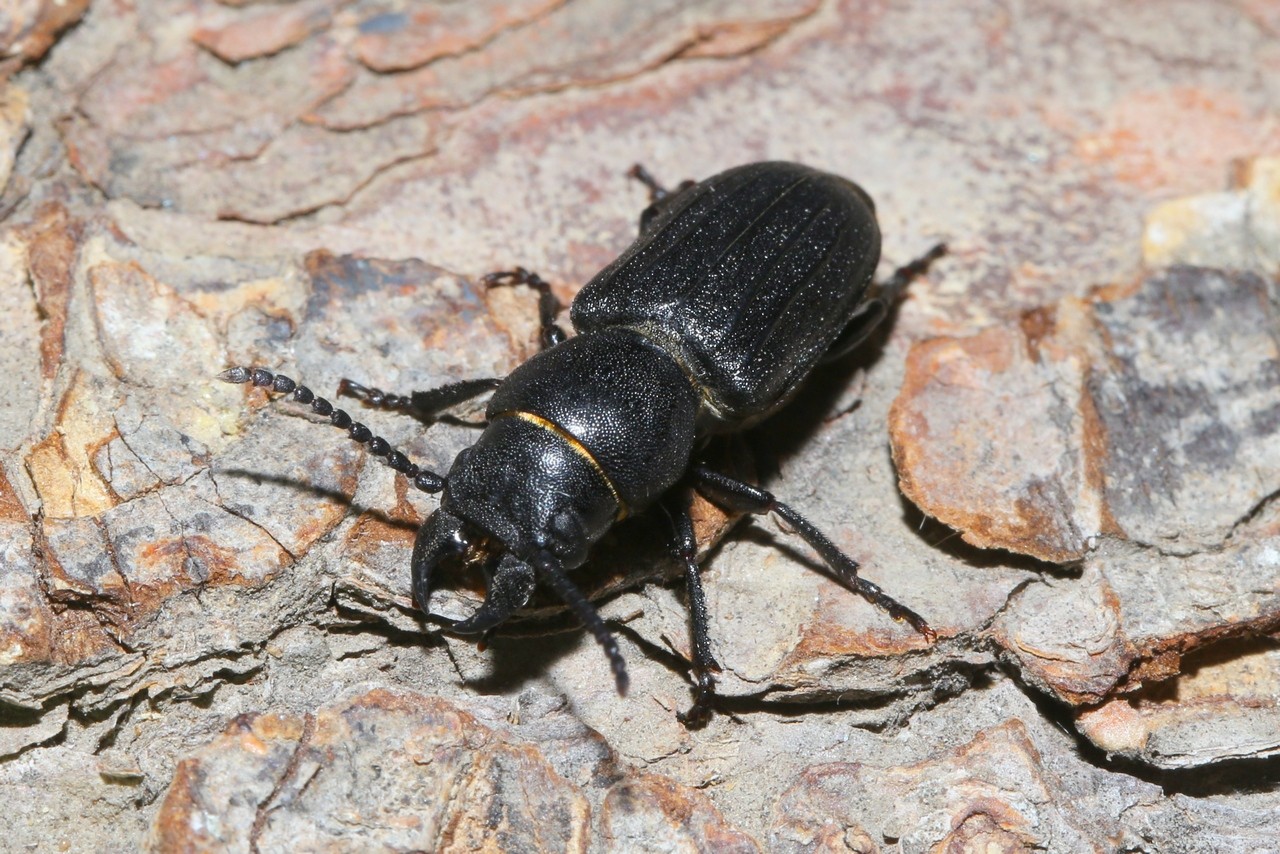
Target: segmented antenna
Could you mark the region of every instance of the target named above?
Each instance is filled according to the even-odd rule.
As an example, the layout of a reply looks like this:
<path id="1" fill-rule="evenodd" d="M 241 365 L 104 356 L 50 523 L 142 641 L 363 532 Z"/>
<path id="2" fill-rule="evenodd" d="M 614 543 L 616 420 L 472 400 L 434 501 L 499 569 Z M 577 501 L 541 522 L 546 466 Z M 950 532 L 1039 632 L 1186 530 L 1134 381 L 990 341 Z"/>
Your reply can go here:
<path id="1" fill-rule="evenodd" d="M 349 438 L 361 444 L 367 444 L 369 452 L 376 457 L 382 458 L 389 467 L 406 477 L 417 490 L 432 494 L 442 491 L 446 482 L 443 476 L 422 468 L 410 461 L 406 455 L 390 446 L 386 440 L 373 434 L 367 426 L 354 420 L 344 410 L 334 407 L 328 400 L 317 396 L 308 388 L 283 375 L 275 374 L 263 368 L 233 367 L 219 374 L 217 378 L 228 383 L 241 384 L 250 382 L 255 386 L 277 393 L 291 395 L 293 401 L 309 405 L 315 414 L 328 418 L 331 425 L 347 432 Z"/>
<path id="2" fill-rule="evenodd" d="M 601 647 L 609 660 L 619 695 L 625 695 L 629 684 L 625 660 L 621 654 L 616 639 L 604 623 L 598 612 L 565 574 L 558 560 L 550 554 L 544 552 L 535 556 L 531 563 L 541 577 L 571 609 Z"/>

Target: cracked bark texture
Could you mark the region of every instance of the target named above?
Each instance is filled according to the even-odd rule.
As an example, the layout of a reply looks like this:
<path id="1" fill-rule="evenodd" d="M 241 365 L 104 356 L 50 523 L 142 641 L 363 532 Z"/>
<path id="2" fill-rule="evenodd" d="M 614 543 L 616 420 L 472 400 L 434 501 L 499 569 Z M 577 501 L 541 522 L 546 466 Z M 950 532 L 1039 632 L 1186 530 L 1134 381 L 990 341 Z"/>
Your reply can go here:
<path id="1" fill-rule="evenodd" d="M 870 3 L 769 0 L 631 4 L 605 0 L 421 3 L 308 0 L 291 4 L 29 0 L 0 21 L 0 368 L 9 379 L 0 402 L 0 779 L 12 848 L 469 850 L 1266 850 L 1279 833 L 1280 653 L 1277 269 L 1280 265 L 1279 17 L 1266 3 Z M 481 650 L 424 624 L 409 599 L 407 558 L 415 526 L 435 504 L 295 409 L 212 378 L 231 363 L 279 368 L 327 394 L 343 376 L 402 391 L 506 372 L 537 349 L 535 297 L 519 289 L 482 290 L 480 274 L 522 263 L 550 278 L 562 302 L 630 241 L 645 194 L 621 175 L 636 160 L 671 182 L 766 157 L 801 160 L 858 179 L 878 202 L 888 270 L 944 238 L 952 252 L 912 288 L 891 329 L 852 363 L 822 370 L 789 408 L 750 439 L 768 486 L 814 520 L 885 589 L 927 617 L 941 638 L 931 646 L 832 582 L 801 545 L 768 520 L 739 525 L 704 507 L 698 518 L 724 714 L 691 733 L 674 720 L 687 701 L 688 620 L 658 519 L 620 525 L 581 578 L 616 627 L 634 675 L 630 696 L 618 699 L 596 646 L 546 597 Z M 371 413 L 360 417 L 423 464 L 442 471 L 475 429 Z M 432 610 L 457 617 L 475 605 L 481 580 L 459 577 L 433 596 Z"/>

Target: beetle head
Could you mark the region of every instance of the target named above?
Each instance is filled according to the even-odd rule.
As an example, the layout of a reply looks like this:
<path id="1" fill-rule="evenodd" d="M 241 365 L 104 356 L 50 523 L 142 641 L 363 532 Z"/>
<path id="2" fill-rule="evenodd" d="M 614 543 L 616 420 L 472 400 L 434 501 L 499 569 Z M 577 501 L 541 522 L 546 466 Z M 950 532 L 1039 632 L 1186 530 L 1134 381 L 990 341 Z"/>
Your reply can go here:
<path id="1" fill-rule="evenodd" d="M 459 452 L 450 469 L 440 508 L 487 534 L 495 550 L 504 548 L 530 563 L 537 552 L 549 552 L 564 569 L 574 569 L 585 563 L 590 547 L 613 523 L 619 504 L 587 458 L 546 426 L 517 417 L 497 417 L 490 423 L 474 445 Z"/>
<path id="2" fill-rule="evenodd" d="M 474 525 L 459 518 L 443 506 L 430 516 L 419 529 L 412 557 L 413 593 L 423 611 L 428 612 L 432 578 L 437 569 L 456 569 L 474 562 L 484 570 L 489 581 L 485 600 L 472 616 L 462 621 L 447 621 L 452 631 L 462 634 L 479 634 L 489 631 L 504 622 L 528 602 L 539 577 L 546 581 L 579 618 L 604 651 L 610 662 L 618 692 L 625 695 L 628 682 L 626 666 L 615 639 L 594 608 L 568 578 L 558 558 L 545 548 L 538 548 L 528 562 L 505 549 L 501 543 Z"/>
<path id="3" fill-rule="evenodd" d="M 481 568 L 489 582 L 484 603 L 474 615 L 451 627 L 455 632 L 480 633 L 500 624 L 528 602 L 536 582 L 534 557 L 546 553 L 559 568 L 572 569 L 584 563 L 591 543 L 609 526 L 616 504 L 578 453 L 544 429 L 515 418 L 503 418 L 491 423 L 474 446 L 460 451 L 449 471 L 440 508 L 427 519 L 418 532 L 412 560 L 414 593 L 419 605 L 427 612 L 431 587 L 441 572 L 455 572 L 469 566 Z"/>
<path id="4" fill-rule="evenodd" d="M 547 583 L 581 620 L 608 656 L 620 694 L 625 692 L 628 675 L 616 641 L 594 608 L 565 574 L 585 561 L 590 546 L 608 529 L 618 510 L 617 500 L 589 461 L 546 426 L 516 417 L 494 418 L 475 445 L 459 453 L 446 477 L 441 505 L 420 527 L 412 556 L 413 588 L 418 604 L 427 612 L 432 584 L 438 573 L 477 565 L 488 577 L 485 601 L 471 617 L 449 625 L 455 633 L 483 633 L 499 625 L 527 603 L 539 578 Z"/>

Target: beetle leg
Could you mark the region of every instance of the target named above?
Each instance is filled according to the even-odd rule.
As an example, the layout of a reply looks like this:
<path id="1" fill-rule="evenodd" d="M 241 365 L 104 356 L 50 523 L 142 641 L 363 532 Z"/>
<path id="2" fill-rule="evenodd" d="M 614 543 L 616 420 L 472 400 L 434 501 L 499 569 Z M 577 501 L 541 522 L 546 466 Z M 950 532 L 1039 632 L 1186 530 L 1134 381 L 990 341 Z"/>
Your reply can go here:
<path id="1" fill-rule="evenodd" d="M 788 505 L 778 501 L 772 493 L 713 471 L 703 466 L 694 466 L 691 472 L 696 487 L 711 499 L 734 509 L 757 514 L 773 512 L 786 521 L 807 544 L 814 549 L 844 584 L 874 605 L 885 611 L 896 620 L 907 622 L 929 642 L 936 641 L 936 633 L 922 617 L 884 593 L 880 587 L 858 575 L 859 564 L 844 553 L 812 524 Z"/>
<path id="2" fill-rule="evenodd" d="M 568 335 L 554 322 L 562 306 L 551 291 L 550 284 L 535 273 L 522 267 L 517 267 L 513 270 L 495 272 L 485 275 L 481 280 L 487 287 L 515 285 L 528 286 L 539 293 L 540 339 L 542 348 L 547 349 L 565 340 Z"/>
<path id="3" fill-rule="evenodd" d="M 863 303 L 821 359 L 823 363 L 837 360 L 851 352 L 870 337 L 887 316 L 911 281 L 925 273 L 934 261 L 946 253 L 946 244 L 937 244 L 923 255 L 898 268 L 887 281 L 878 285 L 874 296 Z"/>
<path id="4" fill-rule="evenodd" d="M 681 182 L 674 191 L 668 191 L 642 164 L 635 164 L 628 170 L 627 175 L 643 184 L 649 190 L 650 198 L 650 205 L 641 213 L 639 225 L 640 234 L 645 234 L 654 219 L 670 206 L 670 201 L 686 190 L 696 185 L 696 181 L 686 180 Z"/>
<path id="5" fill-rule="evenodd" d="M 821 359 L 821 363 L 836 361 L 854 350 L 871 335 L 888 314 L 889 306 L 883 298 L 875 297 L 863 303 Z"/>
<path id="6" fill-rule="evenodd" d="M 669 192 L 642 164 L 636 163 L 628 170 L 627 175 L 645 186 L 650 191 L 650 204 L 655 204 L 667 196 Z"/>
<path id="7" fill-rule="evenodd" d="M 414 392 L 408 395 L 395 394 L 373 387 L 367 387 L 345 378 L 339 382 L 336 395 L 356 398 L 369 407 L 407 413 L 427 423 L 431 423 L 456 413 L 449 411 L 456 409 L 500 385 L 501 380 L 496 378 L 469 379 L 447 384 L 430 390 Z"/>
<path id="8" fill-rule="evenodd" d="M 721 670 L 710 649 L 709 620 L 704 591 L 700 580 L 699 567 L 696 560 L 697 545 L 688 505 L 692 497 L 687 491 L 679 499 L 668 502 L 667 509 L 674 528 L 673 551 L 684 567 L 692 630 L 692 672 L 696 687 L 695 701 L 687 712 L 677 714 L 678 719 L 688 727 L 703 726 L 711 717 L 714 695 L 714 680 L 712 673 Z"/>
<path id="9" fill-rule="evenodd" d="M 291 394 L 293 401 L 309 405 L 315 414 L 328 418 L 330 424 L 347 432 L 349 438 L 361 444 L 367 444 L 372 455 L 383 458 L 388 466 L 402 474 L 420 491 L 436 494 L 444 489 L 445 477 L 415 465 L 401 452 L 391 447 L 385 439 L 374 435 L 368 427 L 354 420 L 344 410 L 336 408 L 327 400 L 317 396 L 308 388 L 283 375 L 276 374 L 261 368 L 234 367 L 219 374 L 218 378 L 226 382 L 238 384 L 250 382 L 254 385 L 279 394 Z"/>
<path id="10" fill-rule="evenodd" d="M 642 165 L 637 163 L 632 166 L 626 174 L 644 185 L 650 191 L 650 204 L 657 204 L 673 194 L 677 194 L 690 187 L 694 186 L 697 182 L 690 180 L 682 181 L 677 187 L 675 191 L 669 191 Z"/>
<path id="11" fill-rule="evenodd" d="M 940 243 L 935 245 L 922 255 L 895 270 L 888 280 L 879 286 L 879 298 L 885 301 L 886 305 L 892 305 L 900 299 L 902 293 L 911 281 L 925 274 L 934 261 L 946 254 L 947 250 L 946 244 Z"/>

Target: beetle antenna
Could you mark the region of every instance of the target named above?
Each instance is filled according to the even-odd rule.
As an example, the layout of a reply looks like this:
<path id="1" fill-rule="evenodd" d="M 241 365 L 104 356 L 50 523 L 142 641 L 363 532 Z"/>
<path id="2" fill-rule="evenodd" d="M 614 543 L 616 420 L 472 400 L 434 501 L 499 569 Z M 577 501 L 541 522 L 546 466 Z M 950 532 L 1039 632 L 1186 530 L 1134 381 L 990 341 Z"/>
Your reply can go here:
<path id="1" fill-rule="evenodd" d="M 434 494 L 443 490 L 446 481 L 443 476 L 422 468 L 410 461 L 406 455 L 390 446 L 386 440 L 373 434 L 368 427 L 354 420 L 343 410 L 335 407 L 327 400 L 314 394 L 310 389 L 288 377 L 261 368 L 233 367 L 219 374 L 217 378 L 227 383 L 242 384 L 248 382 L 272 392 L 290 395 L 295 402 L 309 405 L 315 414 L 328 418 L 331 425 L 347 432 L 349 438 L 361 444 L 367 444 L 371 454 L 383 458 L 388 466 L 406 477 L 414 487 L 423 492 Z"/>
<path id="2" fill-rule="evenodd" d="M 568 605 L 601 647 L 609 660 L 619 695 L 626 695 L 629 679 L 625 662 L 615 638 L 595 608 L 565 574 L 557 559 L 544 551 L 537 555 L 531 562 L 536 571 L 555 591 L 560 598 Z"/>

